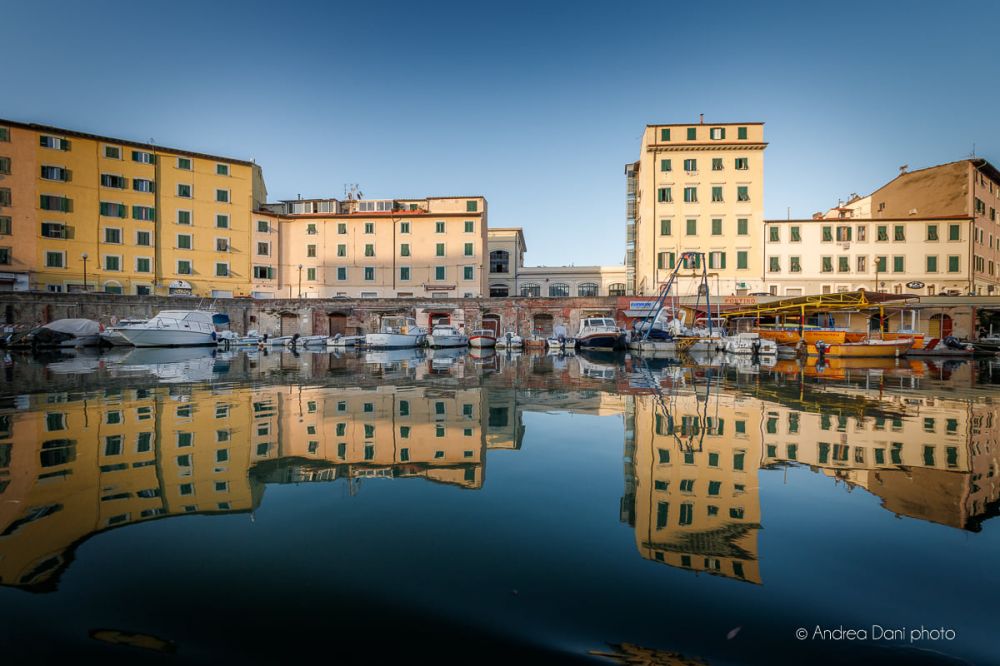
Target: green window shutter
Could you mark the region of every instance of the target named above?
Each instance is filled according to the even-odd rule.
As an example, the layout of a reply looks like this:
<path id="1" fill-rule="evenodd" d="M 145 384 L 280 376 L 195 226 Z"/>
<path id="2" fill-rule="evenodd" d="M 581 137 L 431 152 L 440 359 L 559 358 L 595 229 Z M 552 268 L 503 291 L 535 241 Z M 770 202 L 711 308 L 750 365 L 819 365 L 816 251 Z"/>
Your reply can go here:
<path id="1" fill-rule="evenodd" d="M 737 251 L 737 269 L 748 269 L 748 251 Z"/>
<path id="2" fill-rule="evenodd" d="M 671 236 L 671 220 L 667 219 L 662 219 L 660 227 L 660 236 Z"/>
<path id="3" fill-rule="evenodd" d="M 465 256 L 473 256 L 474 252 L 474 247 L 473 243 L 465 243 Z"/>
<path id="4" fill-rule="evenodd" d="M 712 219 L 712 235 L 722 235 L 722 219 Z"/>
<path id="5" fill-rule="evenodd" d="M 951 224 L 953 225 L 949 225 L 949 241 L 955 241 L 960 240 L 960 226 L 956 224 Z"/>
<path id="6" fill-rule="evenodd" d="M 661 128 L 660 133 L 660 138 L 661 142 L 666 142 L 670 141 L 670 128 Z"/>
<path id="7" fill-rule="evenodd" d="M 748 219 L 744 218 L 738 218 L 737 223 L 737 231 L 738 235 L 748 235 Z"/>
<path id="8" fill-rule="evenodd" d="M 693 127 L 689 127 L 688 129 L 687 127 L 687 140 L 695 140 L 696 138 L 696 134 L 697 130 Z"/>
<path id="9" fill-rule="evenodd" d="M 927 272 L 937 272 L 937 256 L 926 256 L 926 267 Z"/>
<path id="10" fill-rule="evenodd" d="M 671 269 L 675 268 L 676 264 L 676 254 L 673 252 L 668 252 L 668 267 Z"/>
<path id="11" fill-rule="evenodd" d="M 832 241 L 833 238 L 832 233 L 832 228 L 828 226 L 824 226 L 822 229 L 822 241 Z"/>
<path id="12" fill-rule="evenodd" d="M 661 159 L 661 172 L 667 172 L 671 171 L 671 159 Z"/>
<path id="13" fill-rule="evenodd" d="M 748 138 L 748 134 L 747 127 L 738 127 L 738 140 L 745 140 Z"/>
<path id="14" fill-rule="evenodd" d="M 662 252 L 657 255 L 657 269 L 664 269 L 665 259 L 665 253 Z"/>
<path id="15" fill-rule="evenodd" d="M 726 252 L 721 252 L 719 256 L 720 258 L 720 264 L 719 268 L 722 269 L 726 269 Z"/>
<path id="16" fill-rule="evenodd" d="M 948 268 L 949 272 L 959 272 L 959 256 L 948 256 Z"/>
<path id="17" fill-rule="evenodd" d="M 697 235 L 697 220 L 693 219 L 688 219 L 686 222 L 686 231 L 687 235 Z"/>

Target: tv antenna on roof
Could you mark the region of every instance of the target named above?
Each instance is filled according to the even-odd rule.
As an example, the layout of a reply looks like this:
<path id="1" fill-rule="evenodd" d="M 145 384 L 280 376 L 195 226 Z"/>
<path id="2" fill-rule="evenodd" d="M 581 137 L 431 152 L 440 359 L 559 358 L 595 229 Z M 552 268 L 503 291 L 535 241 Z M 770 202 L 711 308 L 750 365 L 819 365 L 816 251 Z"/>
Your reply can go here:
<path id="1" fill-rule="evenodd" d="M 359 190 L 359 186 L 356 182 L 355 184 L 345 184 L 345 193 L 344 195 L 346 200 L 360 200 L 363 195 Z"/>

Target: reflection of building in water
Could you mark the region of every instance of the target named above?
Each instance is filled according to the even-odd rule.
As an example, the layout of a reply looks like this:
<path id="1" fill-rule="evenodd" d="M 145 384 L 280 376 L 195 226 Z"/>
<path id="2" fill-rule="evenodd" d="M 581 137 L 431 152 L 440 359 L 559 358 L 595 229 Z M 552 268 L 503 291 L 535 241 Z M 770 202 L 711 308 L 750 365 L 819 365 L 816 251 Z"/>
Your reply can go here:
<path id="1" fill-rule="evenodd" d="M 897 514 L 969 530 L 979 530 L 982 521 L 998 513 L 1000 494 L 998 419 L 992 404 L 927 397 L 887 397 L 882 406 L 888 415 L 860 417 L 853 414 L 801 412 L 775 402 L 753 399 L 729 391 L 720 394 L 665 396 L 662 404 L 656 396 L 638 395 L 626 412 L 625 449 L 626 476 L 620 518 L 635 527 L 637 545 L 643 557 L 677 566 L 760 582 L 755 533 L 762 521 L 758 497 L 758 468 L 788 463 L 802 464 L 880 496 L 883 507 Z"/>
<path id="2" fill-rule="evenodd" d="M 189 513 L 250 511 L 259 505 L 265 482 L 416 476 L 465 488 L 479 488 L 483 482 L 485 430 L 482 390 L 384 386 L 374 390 L 307 388 L 279 386 L 249 387 L 167 390 L 163 388 L 113 391 L 89 400 L 71 400 L 64 393 L 32 396 L 27 409 L 0 414 L 0 584 L 46 587 L 71 558 L 73 546 L 91 534 L 112 527 L 169 515 Z"/>
<path id="3" fill-rule="evenodd" d="M 637 546 L 643 557 L 675 566 L 760 583 L 756 536 L 761 524 L 757 474 L 760 458 L 759 403 L 732 393 L 708 396 L 690 393 L 658 399 L 648 394 L 634 397 L 634 450 L 630 467 L 632 479 L 626 479 L 626 496 L 621 515 L 634 526 Z M 634 494 L 634 505 L 627 507 L 628 495 Z"/>

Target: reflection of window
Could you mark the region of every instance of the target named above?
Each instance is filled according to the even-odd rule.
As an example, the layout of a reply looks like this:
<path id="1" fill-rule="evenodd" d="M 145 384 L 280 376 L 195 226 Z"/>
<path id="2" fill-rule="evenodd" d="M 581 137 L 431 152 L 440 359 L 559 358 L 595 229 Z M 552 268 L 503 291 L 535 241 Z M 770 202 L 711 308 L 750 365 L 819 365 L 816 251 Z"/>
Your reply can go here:
<path id="1" fill-rule="evenodd" d="M 540 285 L 533 283 L 522 285 L 520 295 L 526 297 L 539 297 L 541 292 Z"/>
<path id="2" fill-rule="evenodd" d="M 569 297 L 569 288 L 568 284 L 562 283 L 554 283 L 549 286 L 549 297 Z"/>
<path id="3" fill-rule="evenodd" d="M 578 296 L 582 297 L 586 297 L 597 296 L 599 291 L 599 286 L 595 283 L 583 283 L 578 286 Z"/>
<path id="4" fill-rule="evenodd" d="M 490 273 L 509 273 L 509 252 L 502 250 L 495 250 L 490 252 Z"/>

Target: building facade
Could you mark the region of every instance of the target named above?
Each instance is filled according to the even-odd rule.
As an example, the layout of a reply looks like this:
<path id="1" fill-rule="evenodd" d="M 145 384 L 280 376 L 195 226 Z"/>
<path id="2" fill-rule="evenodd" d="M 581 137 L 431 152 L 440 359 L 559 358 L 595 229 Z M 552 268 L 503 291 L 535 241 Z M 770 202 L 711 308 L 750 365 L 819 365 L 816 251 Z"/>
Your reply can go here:
<path id="1" fill-rule="evenodd" d="M 0 120 L 0 171 L 4 172 L 0 192 L 0 269 L 16 275 L 0 281 L 8 286 L 47 291 L 101 291 L 114 294 L 188 294 L 223 297 L 250 295 L 251 215 L 267 197 L 260 168 L 251 162 L 82 133 L 59 128 Z"/>
<path id="2" fill-rule="evenodd" d="M 278 267 L 280 296 L 310 298 L 478 297 L 486 293 L 487 203 L 483 196 L 463 197 L 430 197 L 423 199 L 349 200 L 323 199 L 280 202 L 267 207 L 279 215 L 280 257 Z"/>
<path id="3" fill-rule="evenodd" d="M 763 160 L 765 147 L 762 123 L 732 123 L 710 124 L 701 123 L 648 125 L 643 135 L 640 158 L 637 162 L 626 166 L 627 263 L 626 282 L 633 257 L 628 254 L 630 239 L 634 238 L 635 295 L 654 295 L 669 277 L 683 252 L 691 251 L 704 253 L 712 289 L 723 295 L 745 295 L 761 289 L 763 220 Z M 702 267 L 683 266 L 675 293 L 683 295 L 693 290 Z"/>

